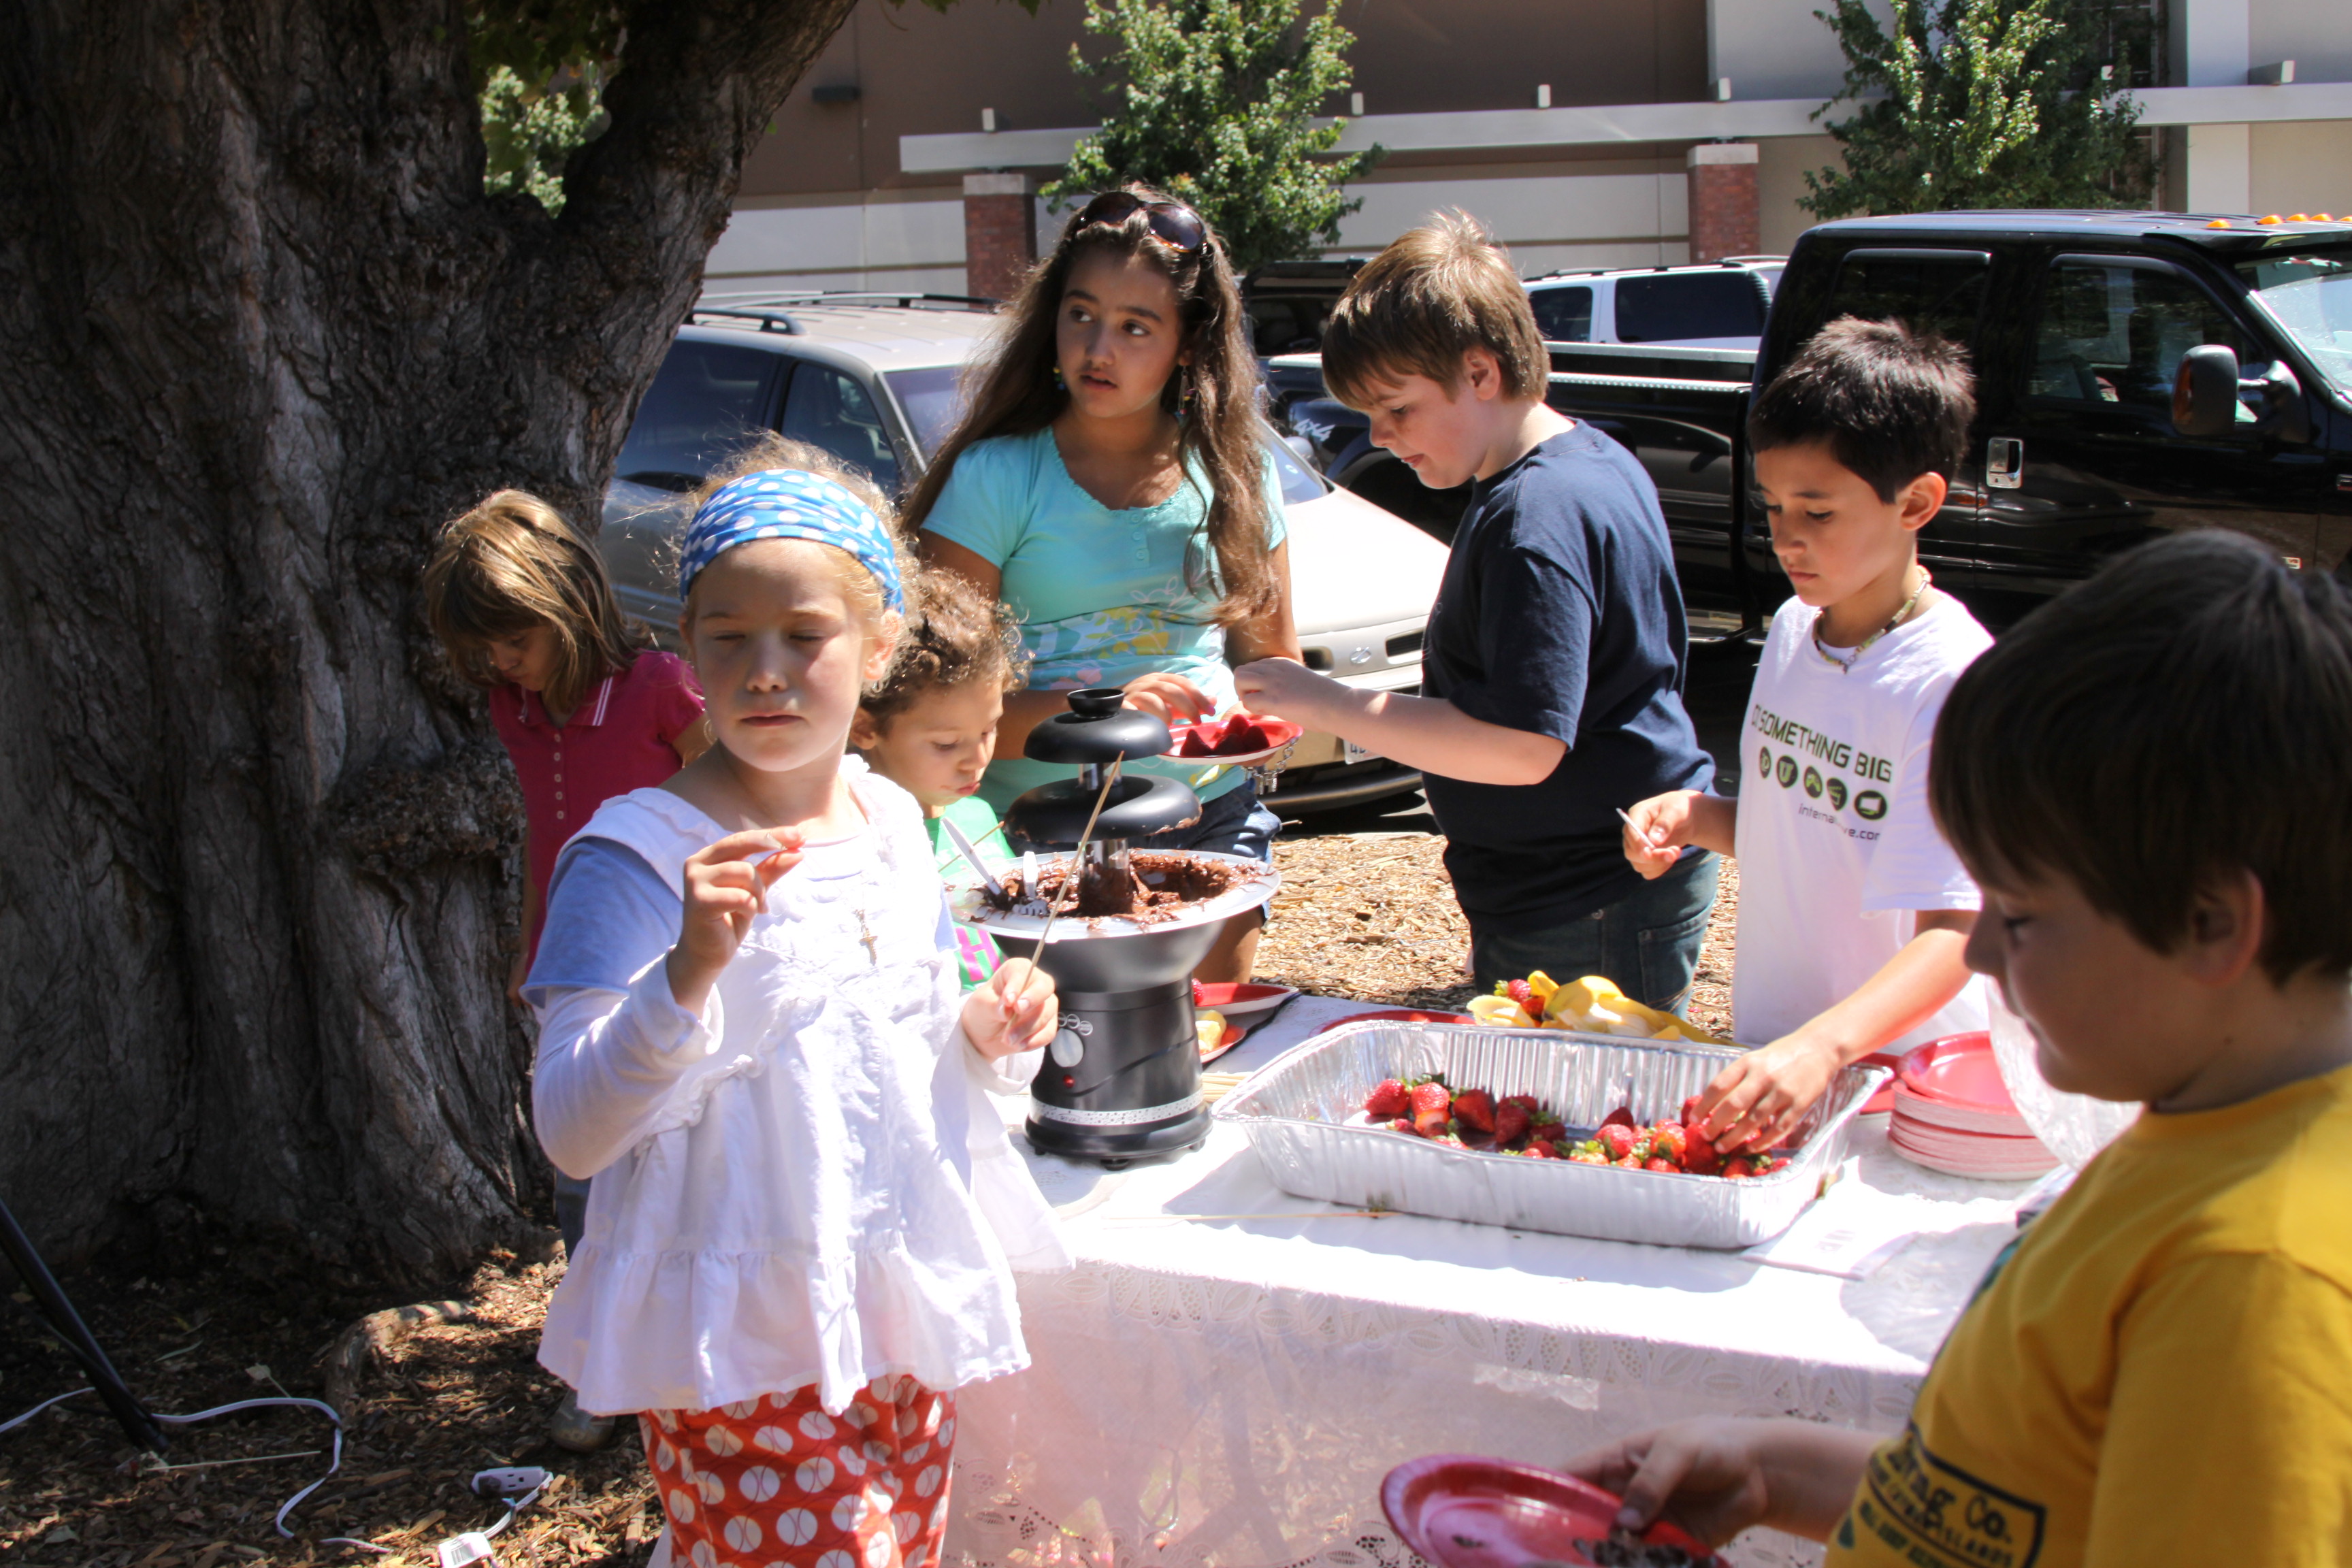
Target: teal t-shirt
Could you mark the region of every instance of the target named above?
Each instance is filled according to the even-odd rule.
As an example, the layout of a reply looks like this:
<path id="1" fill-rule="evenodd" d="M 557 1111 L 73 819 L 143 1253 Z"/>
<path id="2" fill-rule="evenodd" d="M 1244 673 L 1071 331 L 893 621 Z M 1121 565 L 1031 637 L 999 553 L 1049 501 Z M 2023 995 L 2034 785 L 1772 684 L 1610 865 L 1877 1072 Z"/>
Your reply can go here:
<path id="1" fill-rule="evenodd" d="M 1235 699 L 1223 629 L 1212 620 L 1217 595 L 1195 591 L 1214 574 L 1205 531 L 1209 481 L 1200 473 L 1156 506 L 1114 510 L 1094 499 L 1069 476 L 1049 427 L 1030 435 L 984 439 L 962 452 L 922 528 L 989 561 L 1002 573 L 1001 595 L 1016 617 L 1036 690 L 1116 686 L 1154 670 L 1183 675 L 1227 709 Z M 1014 796 L 1041 784 L 1074 776 L 1072 770 L 1015 757 L 991 763 L 981 793 L 1000 813 Z M 1204 801 L 1221 796 L 1244 780 L 1240 770 L 1130 758 L 1126 770 L 1167 774 L 1194 786 Z M 1278 479 L 1268 462 L 1264 479 L 1269 549 L 1287 537 Z"/>

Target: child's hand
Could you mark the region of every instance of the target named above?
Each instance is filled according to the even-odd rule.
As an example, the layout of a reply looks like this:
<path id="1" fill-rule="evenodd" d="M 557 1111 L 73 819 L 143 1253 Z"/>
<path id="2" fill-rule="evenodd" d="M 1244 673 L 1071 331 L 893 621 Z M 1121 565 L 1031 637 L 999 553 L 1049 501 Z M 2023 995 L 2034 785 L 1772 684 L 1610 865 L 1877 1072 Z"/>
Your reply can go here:
<path id="1" fill-rule="evenodd" d="M 1307 669 L 1303 664 L 1286 658 L 1266 658 L 1243 665 L 1234 670 L 1235 689 L 1244 707 L 1251 711 L 1303 722 L 1317 710 L 1325 689 L 1333 684 L 1328 679 Z"/>
<path id="2" fill-rule="evenodd" d="M 767 910 L 765 892 L 802 858 L 803 836 L 793 828 L 738 832 L 694 854 L 683 865 L 684 907 L 679 938 L 665 963 L 675 1000 L 686 1012 L 701 1014 L 710 988 L 748 932 L 755 918 Z"/>
<path id="3" fill-rule="evenodd" d="M 1170 672 L 1154 670 L 1125 684 L 1125 705 L 1150 712 L 1171 726 L 1193 723 L 1213 715 L 1216 704 L 1208 693 L 1188 679 Z"/>
<path id="4" fill-rule="evenodd" d="M 1650 1430 L 1577 1456 L 1562 1468 L 1569 1473 L 1621 1496 L 1623 1504 L 1613 1527 L 1634 1531 L 1645 1530 L 1664 1513 L 1708 1545 L 1715 1546 L 1765 1520 L 1770 1502 L 1766 1471 L 1754 1429 L 1766 1423 L 1700 1417 Z"/>
<path id="5" fill-rule="evenodd" d="M 966 996 L 961 1020 L 965 1034 L 982 1057 L 991 1060 L 1042 1047 L 1050 1042 L 1058 1027 L 1058 1004 L 1053 979 L 1026 958 L 1007 958 L 989 979 Z"/>
<path id="6" fill-rule="evenodd" d="M 1799 1036 L 1789 1036 L 1734 1059 L 1701 1093 L 1698 1118 L 1702 1131 L 1726 1156 L 1743 1150 L 1760 1152 L 1773 1149 L 1793 1133 L 1802 1116 L 1823 1096 L 1841 1065 L 1834 1053 Z"/>
<path id="7" fill-rule="evenodd" d="M 1643 1531 L 1664 1513 L 1709 1545 L 1720 1544 L 1746 1529 L 1761 1524 L 1822 1542 L 1835 1529 L 1859 1486 L 1876 1440 L 1868 1435 L 1804 1421 L 1699 1418 L 1656 1428 L 1580 1455 L 1562 1468 L 1621 1496 L 1624 1505 L 1615 1522 L 1619 1528 Z"/>
<path id="8" fill-rule="evenodd" d="M 1625 813 L 1632 820 L 1621 831 L 1624 853 L 1630 864 L 1646 879 L 1655 879 L 1678 864 L 1681 847 L 1689 841 L 1693 801 L 1700 797 L 1697 791 L 1676 791 L 1646 799 Z"/>

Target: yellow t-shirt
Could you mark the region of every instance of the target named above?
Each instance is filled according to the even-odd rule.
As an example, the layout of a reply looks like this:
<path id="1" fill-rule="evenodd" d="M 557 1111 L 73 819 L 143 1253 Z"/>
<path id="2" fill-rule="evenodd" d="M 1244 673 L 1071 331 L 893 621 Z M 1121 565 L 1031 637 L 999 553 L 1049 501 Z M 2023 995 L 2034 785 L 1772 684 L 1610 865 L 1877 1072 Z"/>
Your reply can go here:
<path id="1" fill-rule="evenodd" d="M 2352 1563 L 2352 1067 L 2214 1111 L 2141 1117 L 2013 1247 L 1957 1325 L 1925 1381 L 1906 1435 L 1879 1447 L 1830 1546 L 1830 1568 L 2150 1568 L 2155 1565 Z"/>

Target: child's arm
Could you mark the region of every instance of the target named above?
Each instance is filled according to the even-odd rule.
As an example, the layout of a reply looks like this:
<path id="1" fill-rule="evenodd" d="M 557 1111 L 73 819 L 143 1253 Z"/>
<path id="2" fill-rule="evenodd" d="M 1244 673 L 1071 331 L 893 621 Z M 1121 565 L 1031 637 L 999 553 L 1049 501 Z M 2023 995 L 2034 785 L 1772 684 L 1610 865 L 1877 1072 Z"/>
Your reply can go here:
<path id="1" fill-rule="evenodd" d="M 1957 996 L 1971 976 L 1962 955 L 1977 914 L 1969 910 L 1918 910 L 1914 939 L 1852 994 L 1791 1033 L 1733 1061 L 1701 1095 L 1701 1127 L 1724 1129 L 1708 1134 L 1727 1152 L 1741 1148 L 1771 1149 L 1790 1134 L 1804 1113 L 1822 1097 L 1838 1070 L 1873 1053 L 1926 1021 Z"/>
<path id="2" fill-rule="evenodd" d="M 508 991 L 509 1000 L 519 1005 L 523 1004 L 522 988 L 528 977 L 532 949 L 531 937 L 539 915 L 540 891 L 533 878 L 526 871 L 521 916 L 521 943 L 509 970 Z M 523 854 L 526 868 L 530 864 L 529 834 L 526 828 Z"/>
<path id="3" fill-rule="evenodd" d="M 1647 1431 L 1572 1458 L 1564 1469 L 1621 1496 L 1624 1503 L 1616 1526 L 1639 1531 L 1664 1513 L 1711 1546 L 1720 1544 L 1746 1529 L 1760 1525 L 1824 1542 L 1850 1504 L 1878 1440 L 1868 1435 L 1804 1421 L 1700 1418 Z"/>
<path id="4" fill-rule="evenodd" d="M 1633 821 L 1622 834 L 1626 858 L 1644 879 L 1654 879 L 1677 864 L 1681 847 L 1693 845 L 1727 856 L 1735 854 L 1738 800 L 1685 789 L 1671 792 L 1638 803 L 1626 813 Z"/>
<path id="5" fill-rule="evenodd" d="M 1559 738 L 1476 720 L 1444 700 L 1360 689 L 1314 673 L 1289 658 L 1271 658 L 1246 664 L 1235 671 L 1235 685 L 1245 707 L 1341 737 L 1407 766 L 1463 782 L 1508 785 L 1538 784 L 1555 770 L 1569 748 Z"/>
<path id="6" fill-rule="evenodd" d="M 1054 979 L 1025 958 L 1009 958 L 985 981 L 966 995 L 959 1022 L 966 1037 L 983 1058 L 994 1062 L 1012 1055 L 1040 1049 L 1050 1043 L 1058 1027 L 1058 1006 Z"/>

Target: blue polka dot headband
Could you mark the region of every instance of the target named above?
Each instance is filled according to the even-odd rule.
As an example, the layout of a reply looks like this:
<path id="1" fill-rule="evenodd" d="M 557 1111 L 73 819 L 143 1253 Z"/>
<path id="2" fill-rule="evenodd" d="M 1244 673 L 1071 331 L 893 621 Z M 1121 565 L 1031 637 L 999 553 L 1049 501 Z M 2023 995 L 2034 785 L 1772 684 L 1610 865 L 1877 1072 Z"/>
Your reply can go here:
<path id="1" fill-rule="evenodd" d="M 852 555 L 875 577 L 889 610 L 903 611 L 904 600 L 895 542 L 887 525 L 872 509 L 839 482 L 799 469 L 777 469 L 749 474 L 716 490 L 698 510 L 679 549 L 678 590 L 681 601 L 688 595 L 695 577 L 724 551 L 751 541 L 772 538 L 803 539 L 835 546 Z"/>

